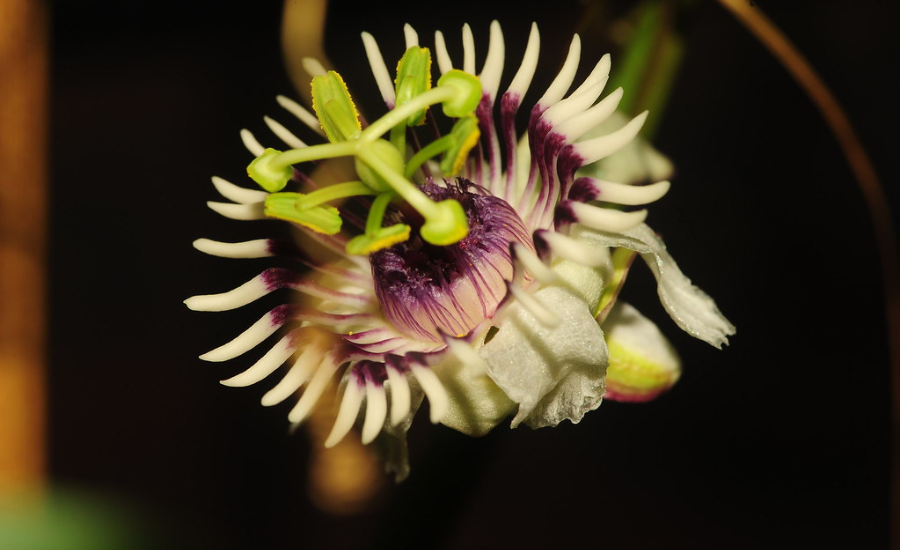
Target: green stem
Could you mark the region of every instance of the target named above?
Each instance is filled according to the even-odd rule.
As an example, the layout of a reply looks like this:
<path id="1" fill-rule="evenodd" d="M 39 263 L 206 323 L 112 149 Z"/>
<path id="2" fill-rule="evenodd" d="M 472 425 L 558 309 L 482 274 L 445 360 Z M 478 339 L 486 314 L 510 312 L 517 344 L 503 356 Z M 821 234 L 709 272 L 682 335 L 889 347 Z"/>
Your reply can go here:
<path id="1" fill-rule="evenodd" d="M 344 142 L 321 144 L 302 148 L 289 150 L 281 153 L 271 161 L 274 168 L 282 168 L 309 161 L 353 155 L 356 151 L 357 145 L 357 140 Z"/>
<path id="2" fill-rule="evenodd" d="M 377 196 L 374 200 L 368 214 L 365 231 L 367 235 L 374 235 L 382 226 L 384 216 L 387 207 L 396 194 L 391 192 L 385 192 Z"/>
<path id="3" fill-rule="evenodd" d="M 303 196 L 298 202 L 302 203 L 302 208 L 311 208 L 330 201 L 342 198 L 364 195 L 375 195 L 377 192 L 360 181 L 353 181 L 332 185 L 317 190 Z"/>
<path id="4" fill-rule="evenodd" d="M 392 110 L 366 128 L 360 136 L 360 141 L 372 142 L 378 139 L 394 127 L 402 123 L 405 127 L 406 119 L 418 111 L 453 98 L 458 92 L 455 87 L 447 86 L 437 86 L 411 99 L 402 105 Z"/>
<path id="5" fill-rule="evenodd" d="M 452 145 L 452 135 L 446 135 L 430 143 L 421 149 L 411 158 L 407 164 L 404 175 L 409 179 L 419 168 L 425 161 L 438 155 L 450 149 Z"/>
<path id="6" fill-rule="evenodd" d="M 438 215 L 438 209 L 434 202 L 423 193 L 410 181 L 384 163 L 379 156 L 367 148 L 363 148 L 357 154 L 359 159 L 366 164 L 379 175 L 407 202 L 427 219 Z M 399 119 L 403 120 L 410 115 L 406 114 Z"/>

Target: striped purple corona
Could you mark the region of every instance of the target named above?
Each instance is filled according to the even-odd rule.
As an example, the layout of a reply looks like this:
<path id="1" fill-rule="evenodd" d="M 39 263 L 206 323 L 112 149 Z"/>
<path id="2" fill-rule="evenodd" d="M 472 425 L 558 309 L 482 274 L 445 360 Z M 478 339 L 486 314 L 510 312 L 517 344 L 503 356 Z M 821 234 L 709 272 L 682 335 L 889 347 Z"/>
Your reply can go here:
<path id="1" fill-rule="evenodd" d="M 449 55 L 441 32 L 434 34 L 434 53 L 442 77 L 434 89 L 426 86 L 420 70 L 430 70 L 430 53 L 410 26 L 405 27 L 407 54 L 393 80 L 372 35 L 362 34 L 366 54 L 388 114 L 368 125 L 361 124 L 337 74 L 310 59 L 304 66 L 317 81 L 319 93 L 344 106 L 343 112 L 320 107 L 315 115 L 285 96 L 277 100 L 300 124 L 323 136 L 327 133 L 330 144 L 308 146 L 287 127 L 266 117 L 266 125 L 290 151 L 265 148 L 248 130 L 241 134 L 264 189 L 243 188 L 216 176 L 214 186 L 229 201 L 209 205 L 221 215 L 237 220 L 263 219 L 269 216 L 294 222 L 305 237 L 296 244 L 264 239 L 233 244 L 201 239 L 194 243 L 202 252 L 228 258 L 280 257 L 296 266 L 271 268 L 228 293 L 192 296 L 186 302 L 192 310 L 221 311 L 244 306 L 277 289 L 289 289 L 297 294 L 294 303 L 276 307 L 237 337 L 200 357 L 209 361 L 227 361 L 252 350 L 272 337 L 276 342 L 247 370 L 222 382 L 230 386 L 251 386 L 280 371 L 280 380 L 263 397 L 264 406 L 300 395 L 289 415 L 291 423 L 302 423 L 322 395 L 340 378 L 337 420 L 325 445 L 334 445 L 356 427 L 365 443 L 381 438 L 394 460 L 387 463 L 400 479 L 407 474 L 405 433 L 425 398 L 429 403 L 430 420 L 478 436 L 512 416 L 512 425 L 552 426 L 564 421 L 579 422 L 604 396 L 626 401 L 643 401 L 661 394 L 678 379 L 681 364 L 667 340 L 651 321 L 617 298 L 634 257 L 641 256 L 657 279 L 660 304 L 682 330 L 719 348 L 735 328 L 719 313 L 715 303 L 684 276 L 659 238 L 645 223 L 647 212 L 642 206 L 660 199 L 668 190 L 671 164 L 637 136 L 647 114 L 629 120 L 615 112 L 623 91 L 620 88 L 602 96 L 610 71 L 610 58 L 604 55 L 581 82 L 574 82 L 580 59 L 580 41 L 576 34 L 562 67 L 547 89 L 534 92 L 527 125 L 520 134 L 514 123 L 537 71 L 540 37 L 534 25 L 513 78 L 501 93 L 501 77 L 507 59 L 500 24 L 492 23 L 485 64 L 479 72 L 470 27 L 463 27 L 463 59 L 456 65 Z M 332 157 L 355 154 L 359 180 L 329 186 L 304 167 L 294 166 L 290 192 L 281 192 L 280 174 L 290 174 L 291 166 L 314 159 L 325 169 Z M 451 133 L 435 134 L 441 125 L 435 108 L 427 109 L 425 119 L 434 123 L 416 127 L 421 105 L 442 103 L 445 115 L 456 119 Z M 473 93 L 467 79 L 477 77 L 481 99 L 470 116 L 461 106 L 465 95 Z"/>

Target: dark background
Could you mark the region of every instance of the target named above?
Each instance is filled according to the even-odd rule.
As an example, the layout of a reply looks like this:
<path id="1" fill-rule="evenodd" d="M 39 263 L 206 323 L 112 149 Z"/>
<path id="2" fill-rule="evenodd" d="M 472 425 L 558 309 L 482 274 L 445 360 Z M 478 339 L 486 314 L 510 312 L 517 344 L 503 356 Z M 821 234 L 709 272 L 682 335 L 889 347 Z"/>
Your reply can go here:
<path id="1" fill-rule="evenodd" d="M 187 296 L 233 288 L 262 267 L 203 256 L 190 246 L 195 237 L 242 240 L 262 236 L 270 226 L 227 221 L 206 209 L 204 201 L 217 199 L 208 177 L 216 174 L 239 182 L 248 157 L 237 135 L 244 126 L 266 136 L 262 114 L 284 118 L 273 96 L 293 95 L 280 55 L 280 2 L 58 0 L 53 2 L 51 268 L 50 460 L 52 480 L 61 488 L 103 499 L 135 519 L 135 537 L 156 547 L 236 549 L 339 548 L 699 548 L 886 547 L 888 520 L 889 377 L 880 272 L 871 223 L 853 177 L 823 121 L 783 68 L 716 2 L 700 2 L 678 20 L 687 54 L 654 143 L 674 160 L 678 170 L 671 193 L 651 210 L 650 224 L 664 234 L 683 271 L 714 297 L 739 331 L 722 352 L 684 335 L 665 317 L 645 269 L 635 270 L 623 296 L 657 321 L 684 357 L 685 375 L 670 393 L 646 405 L 606 403 L 580 424 L 536 431 L 500 426 L 484 439 L 470 439 L 419 417 L 412 433 L 412 476 L 400 486 L 392 486 L 362 515 L 341 519 L 318 512 L 306 496 L 308 444 L 304 433 L 288 434 L 285 407 L 264 410 L 257 402 L 268 385 L 234 390 L 217 384 L 242 366 L 202 363 L 196 357 L 233 337 L 262 313 L 262 308 L 219 314 L 190 313 L 180 302 Z M 897 5 L 888 1 L 757 2 L 813 62 L 841 99 L 897 205 L 898 162 Z M 328 50 L 339 66 L 366 79 L 358 31 L 370 30 L 387 51 L 400 51 L 403 22 L 413 22 L 425 44 L 439 27 L 453 43 L 464 20 L 472 22 L 483 56 L 489 19 L 500 18 L 508 35 L 508 56 L 533 19 L 544 32 L 542 66 L 552 71 L 585 7 L 581 2 L 558 0 L 506 9 L 487 2 L 457 2 L 447 7 L 401 2 L 361 11 L 335 1 L 328 23 Z M 585 35 L 585 65 L 592 64 L 603 42 Z"/>

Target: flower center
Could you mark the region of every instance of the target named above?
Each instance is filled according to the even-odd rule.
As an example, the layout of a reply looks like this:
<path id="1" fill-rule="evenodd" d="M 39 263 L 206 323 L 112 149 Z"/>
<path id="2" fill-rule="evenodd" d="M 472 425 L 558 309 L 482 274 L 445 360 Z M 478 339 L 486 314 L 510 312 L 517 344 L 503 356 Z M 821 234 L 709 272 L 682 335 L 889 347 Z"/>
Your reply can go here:
<path id="1" fill-rule="evenodd" d="M 533 250 L 532 240 L 524 224 L 512 207 L 502 199 L 491 195 L 468 180 L 460 178 L 444 187 L 428 182 L 420 188 L 431 200 L 455 199 L 463 206 L 469 226 L 469 234 L 457 243 L 445 246 L 431 245 L 415 235 L 407 241 L 376 252 L 370 256 L 375 284 L 376 295 L 387 319 L 406 335 L 425 341 L 441 341 L 441 332 L 455 337 L 466 335 L 481 322 L 492 317 L 506 292 L 506 282 L 512 280 L 514 270 L 509 245 L 519 241 Z M 406 218 L 405 222 L 416 228 L 420 223 Z"/>

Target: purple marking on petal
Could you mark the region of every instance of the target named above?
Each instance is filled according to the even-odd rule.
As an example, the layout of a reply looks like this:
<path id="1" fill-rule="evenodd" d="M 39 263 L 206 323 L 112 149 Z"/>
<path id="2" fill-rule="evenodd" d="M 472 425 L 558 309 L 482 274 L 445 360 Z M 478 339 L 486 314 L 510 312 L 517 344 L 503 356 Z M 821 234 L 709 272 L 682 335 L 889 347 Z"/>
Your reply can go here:
<path id="1" fill-rule="evenodd" d="M 508 91 L 501 96 L 500 108 L 501 131 L 504 141 L 504 145 L 506 149 L 506 168 L 507 179 L 503 197 L 506 201 L 511 201 L 515 180 L 517 139 L 515 126 L 516 116 L 518 109 L 521 104 L 521 96 L 517 93 Z"/>
<path id="2" fill-rule="evenodd" d="M 444 188 L 429 182 L 420 188 L 432 199 L 438 201 L 452 198 L 459 201 L 467 215 L 469 233 L 461 242 L 447 246 L 435 246 L 424 242 L 414 233 L 408 241 L 370 255 L 376 295 L 388 320 L 402 333 L 422 341 L 440 342 L 440 332 L 456 335 L 466 334 L 485 319 L 491 317 L 506 292 L 505 281 L 511 279 L 514 273 L 509 247 L 511 242 L 520 242 L 531 248 L 531 240 L 522 221 L 508 203 L 466 180 L 460 179 Z M 420 222 L 406 219 L 415 230 Z"/>
<path id="3" fill-rule="evenodd" d="M 556 207 L 554 217 L 554 226 L 558 228 L 578 221 L 577 217 L 571 206 L 570 201 L 563 201 Z"/>
<path id="4" fill-rule="evenodd" d="M 303 255 L 297 246 L 293 243 L 289 241 L 281 239 L 267 239 L 267 252 L 274 256 L 289 256 L 302 257 Z"/>
<path id="5" fill-rule="evenodd" d="M 269 268 L 261 274 L 262 280 L 268 290 L 272 291 L 296 285 L 303 280 L 303 275 L 299 273 L 283 268 Z"/>
<path id="6" fill-rule="evenodd" d="M 385 365 L 385 363 L 367 360 L 363 360 L 355 364 L 353 368 L 356 373 L 365 381 L 369 381 L 380 387 L 384 385 L 384 381 L 387 380 L 387 375 Z"/>
<path id="7" fill-rule="evenodd" d="M 600 189 L 596 184 L 594 179 L 589 177 L 581 177 L 575 180 L 566 198 L 579 202 L 586 203 L 593 200 L 597 200 L 600 195 Z"/>
<path id="8" fill-rule="evenodd" d="M 410 372 L 410 368 L 407 361 L 406 357 L 394 354 L 386 354 L 384 358 L 386 365 L 403 374 Z"/>
<path id="9" fill-rule="evenodd" d="M 536 253 L 541 260 L 547 262 L 551 255 L 551 248 L 549 244 L 543 236 L 546 232 L 546 230 L 536 230 L 533 235 L 533 240 Z"/>
<path id="10" fill-rule="evenodd" d="M 270 320 L 272 326 L 280 327 L 290 320 L 293 320 L 296 316 L 300 308 L 292 304 L 282 304 L 274 308 L 269 312 Z"/>
<path id="11" fill-rule="evenodd" d="M 576 153 L 573 145 L 568 145 L 562 151 L 559 156 L 558 165 L 557 169 L 562 183 L 561 196 L 565 198 L 570 189 L 575 172 L 584 165 L 585 158 Z"/>

